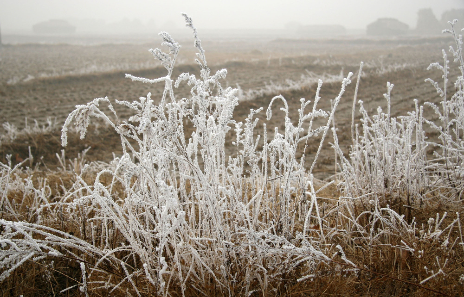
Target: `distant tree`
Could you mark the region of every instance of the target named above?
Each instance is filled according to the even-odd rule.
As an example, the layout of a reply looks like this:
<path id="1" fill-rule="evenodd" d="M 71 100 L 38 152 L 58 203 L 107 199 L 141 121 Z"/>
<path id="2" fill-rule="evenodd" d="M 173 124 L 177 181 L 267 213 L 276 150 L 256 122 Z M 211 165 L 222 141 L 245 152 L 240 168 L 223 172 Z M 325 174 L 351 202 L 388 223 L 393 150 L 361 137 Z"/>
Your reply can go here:
<path id="1" fill-rule="evenodd" d="M 441 34 L 442 28 L 442 26 L 435 16 L 432 10 L 433 9 L 427 8 L 429 9 L 422 9 L 418 11 L 418 19 L 416 29 L 416 33 L 422 35 L 436 35 Z"/>
<path id="2" fill-rule="evenodd" d="M 446 27 L 450 26 L 446 23 L 449 21 L 452 21 L 457 18 L 458 22 L 456 25 L 457 28 L 463 28 L 464 26 L 464 9 L 454 9 L 443 12 L 441 19 L 441 25 L 442 27 Z"/>
<path id="3" fill-rule="evenodd" d="M 381 18 L 370 24 L 367 27 L 367 35 L 376 36 L 392 36 L 403 35 L 407 34 L 409 27 L 407 24 L 403 23 L 396 19 L 392 18 Z"/>
<path id="4" fill-rule="evenodd" d="M 76 27 L 71 25 L 68 21 L 62 20 L 50 20 L 44 22 L 38 23 L 33 26 L 33 32 L 37 34 L 72 34 L 76 32 Z"/>

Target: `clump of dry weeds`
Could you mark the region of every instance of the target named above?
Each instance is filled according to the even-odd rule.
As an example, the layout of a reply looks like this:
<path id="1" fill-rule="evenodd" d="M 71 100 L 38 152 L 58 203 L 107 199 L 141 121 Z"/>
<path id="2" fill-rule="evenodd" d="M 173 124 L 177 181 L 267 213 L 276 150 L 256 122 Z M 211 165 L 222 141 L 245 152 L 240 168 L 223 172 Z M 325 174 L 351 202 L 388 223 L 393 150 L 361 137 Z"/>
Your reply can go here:
<path id="1" fill-rule="evenodd" d="M 211 75 L 200 40 L 190 18 L 184 14 L 187 25 L 193 30 L 201 76 L 182 74 L 175 81 L 171 76 L 180 46 L 166 33 L 162 31 L 163 44 L 169 47 L 168 54 L 156 49 L 151 51 L 167 70 L 167 76 L 154 80 L 127 75 L 133 80 L 148 83 L 165 83 L 165 91 L 158 106 L 148 95 L 135 102 L 115 102 L 133 110 L 135 114 L 128 120 L 121 120 L 107 98 L 98 98 L 87 104 L 77 106 L 63 127 L 62 142 L 71 144 L 73 136 L 67 133 L 73 120 L 82 139 L 88 133 L 90 116 L 99 117 L 115 130 L 122 144 L 122 155 L 107 163 L 85 161 L 84 155 L 69 162 L 64 155 L 58 155 L 57 169 L 45 171 L 25 165 L 29 161 L 18 154 L 25 148 L 9 146 L 18 156 L 10 155 L 0 165 L 0 278 L 3 295 L 51 295 L 212 296 L 301 296 L 331 294 L 384 295 L 457 295 L 462 291 L 464 279 L 464 255 L 461 168 L 464 119 L 462 112 L 464 75 L 457 78 L 455 94 L 449 100 L 446 94 L 447 60 L 444 54 L 444 66 L 433 65 L 445 73 L 444 91 L 435 83 L 438 93 L 443 95 L 442 110 L 431 104 L 439 116 L 438 123 L 422 118 L 423 107 L 416 103 L 415 111 L 402 118 L 392 118 L 389 104 L 387 113 L 379 109 L 376 115 L 370 116 L 361 104 L 362 124 L 360 131 L 352 129 L 352 146 L 347 156 L 340 147 L 336 130 L 332 129 L 333 147 L 338 155 L 339 173 L 332 182 L 317 181 L 312 174 L 325 141 L 334 121 L 335 110 L 350 80 L 351 74 L 342 80 L 342 86 L 328 113 L 317 109 L 322 81 L 318 83 L 312 110 L 308 111 L 311 102 L 302 98 L 297 121 L 291 121 L 287 102 L 282 95 L 272 98 L 266 113 L 268 121 L 272 116 L 273 105 L 279 101 L 285 114 L 285 122 L 270 136 L 264 124 L 262 143 L 256 131 L 260 109 L 252 109 L 243 123 L 233 120 L 233 109 L 238 105 L 237 90 L 222 87 L 220 81 L 226 74 L 225 69 Z M 301 150 L 316 137 L 319 143 L 314 149 L 315 154 L 308 171 Z M 53 143 L 46 134 L 30 138 L 37 153 L 42 147 Z M 437 129 L 439 143 L 428 142 L 422 127 L 425 123 Z M 190 98 L 176 98 L 173 89 L 186 82 L 192 89 Z M 452 51 L 464 73 L 460 38 L 454 35 L 458 48 Z M 225 145 L 235 130 L 234 152 L 226 154 Z M 435 158 L 431 160 L 426 153 L 429 145 L 436 149 Z M 392 85 L 388 84 L 385 98 L 389 103 Z M 105 114 L 99 106 L 108 103 L 110 114 Z M 319 126 L 314 124 L 317 118 L 323 123 Z"/>

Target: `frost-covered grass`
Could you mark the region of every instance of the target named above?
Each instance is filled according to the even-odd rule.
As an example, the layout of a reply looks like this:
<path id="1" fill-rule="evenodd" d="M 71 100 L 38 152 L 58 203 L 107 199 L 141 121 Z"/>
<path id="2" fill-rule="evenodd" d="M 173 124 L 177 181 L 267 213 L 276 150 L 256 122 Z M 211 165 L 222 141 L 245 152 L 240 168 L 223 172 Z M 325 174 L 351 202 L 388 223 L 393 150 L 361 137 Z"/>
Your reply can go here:
<path id="1" fill-rule="evenodd" d="M 101 119 L 120 135 L 123 154 L 107 164 L 97 163 L 85 164 L 82 157 L 67 168 L 63 157 L 60 175 L 50 172 L 41 175 L 20 165 L 0 164 L 0 262 L 3 294 L 30 295 L 48 292 L 76 295 L 186 296 L 317 295 L 327 292 L 342 294 L 356 293 L 398 295 L 444 294 L 455 295 L 462 291 L 464 250 L 462 226 L 462 177 L 464 110 L 462 40 L 451 28 L 457 44 L 452 51 L 460 72 L 452 91 L 448 89 L 448 61 L 444 53 L 444 64 L 431 64 L 443 72 L 444 86 L 433 83 L 442 99 L 441 106 L 416 104 L 416 108 L 407 115 L 396 118 L 391 115 L 390 95 L 393 85 L 387 83 L 387 111 L 378 110 L 377 114 L 369 115 L 360 102 L 361 126 L 353 126 L 353 142 L 348 155 L 344 155 L 333 126 L 337 106 L 352 78 L 352 73 L 341 79 L 340 91 L 328 112 L 318 109 L 323 82 L 319 79 L 314 101 L 302 99 L 297 119 L 291 119 L 286 99 L 282 96 L 274 96 L 266 110 L 267 120 L 271 119 L 275 104 L 282 101 L 285 115 L 284 130 L 268 135 L 265 123 L 263 131 L 257 131 L 258 115 L 263 109 L 252 110 L 244 122 L 235 121 L 232 114 L 239 103 L 240 90 L 221 85 L 228 72 L 224 69 L 211 73 L 207 63 L 205 51 L 190 18 L 184 15 L 187 25 L 193 31 L 200 77 L 185 73 L 176 78 L 172 76 L 180 46 L 167 32 L 160 33 L 168 52 L 149 50 L 167 70 L 166 76 L 154 79 L 125 75 L 138 83 L 164 84 L 164 91 L 159 104 L 154 104 L 150 93 L 132 102 L 120 101 L 114 103 L 132 109 L 134 115 L 127 120 L 120 119 L 108 98 L 97 98 L 85 105 L 79 105 L 68 117 L 62 129 L 62 144 L 67 145 L 67 132 L 73 127 L 84 139 L 92 117 Z M 313 179 L 312 171 L 329 133 L 333 133 L 333 147 L 338 154 L 340 172 L 330 184 Z M 321 140 L 313 162 L 306 167 L 304 154 L 298 159 L 297 153 L 318 136 Z M 190 97 L 176 97 L 176 89 L 182 83 L 191 87 Z M 430 126 L 439 134 L 438 141 L 427 140 L 423 126 Z M 440 118 L 437 122 L 423 117 L 423 108 L 433 108 Z M 19 284 L 27 278 L 36 285 L 35 291 Z M 426 153 L 431 146 L 436 149 L 432 159 Z M 110 115 L 100 109 L 102 105 L 109 106 Z M 314 121 L 323 119 L 325 124 L 317 127 Z M 329 189 L 337 198 L 326 197 Z"/>
<path id="2" fill-rule="evenodd" d="M 292 91 L 302 90 L 302 89 L 311 87 L 318 84 L 321 80 L 328 83 L 342 82 L 345 77 L 343 75 L 343 71 L 337 75 L 323 74 L 322 77 L 317 75 L 313 72 L 306 70 L 306 74 L 302 74 L 299 80 L 294 80 L 288 79 L 283 83 L 276 83 L 272 82 L 266 83 L 264 87 L 257 88 L 251 89 L 245 91 L 240 88 L 240 86 L 237 87 L 238 91 L 237 95 L 240 100 L 252 100 L 260 97 L 271 96 L 275 94 Z"/>

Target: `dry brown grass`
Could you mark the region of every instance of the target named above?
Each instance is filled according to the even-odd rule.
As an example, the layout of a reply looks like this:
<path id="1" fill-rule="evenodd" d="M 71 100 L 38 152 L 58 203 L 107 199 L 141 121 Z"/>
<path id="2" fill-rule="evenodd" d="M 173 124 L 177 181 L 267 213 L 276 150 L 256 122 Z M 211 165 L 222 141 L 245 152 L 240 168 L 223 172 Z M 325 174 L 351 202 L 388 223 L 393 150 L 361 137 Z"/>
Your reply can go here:
<path id="1" fill-rule="evenodd" d="M 441 224 L 448 234 L 448 247 L 443 240 L 443 236 L 424 236 L 400 227 L 387 231 L 372 220 L 372 214 L 360 215 L 366 211 L 372 211 L 373 206 L 367 201 L 360 200 L 352 205 L 343 203 L 339 198 L 341 193 L 334 183 L 317 194 L 324 201 L 323 212 L 324 227 L 313 223 L 308 233 L 318 239 L 322 230 L 331 246 L 340 245 L 346 256 L 355 266 L 348 264 L 334 248 L 326 251 L 328 255 L 335 254 L 329 263 L 320 263 L 312 277 L 299 281 L 305 274 L 304 267 L 289 267 L 287 273 L 270 280 L 265 290 L 257 277 L 250 283 L 244 283 L 247 264 L 239 254 L 230 254 L 230 274 L 235 279 L 227 289 L 217 285 L 212 277 L 207 284 L 200 279 L 191 278 L 184 296 L 243 296 L 245 286 L 257 289 L 256 296 L 321 296 L 328 295 L 385 296 L 459 296 L 464 288 L 463 284 L 457 281 L 464 272 L 464 252 L 459 243 L 461 234 L 457 226 L 455 213 L 459 212 L 460 224 L 464 226 L 464 213 L 461 201 L 451 204 L 431 203 L 415 208 L 413 214 L 417 226 L 428 226 L 428 219 L 435 218 L 438 212 L 441 218 L 446 211 L 448 215 Z M 60 294 L 61 290 L 82 282 L 80 269 L 74 258 L 66 256 L 61 258 L 46 259 L 36 262 L 30 261 L 14 272 L 1 286 L 2 296 L 48 296 L 52 295 L 69 296 L 83 296 L 76 287 Z M 69 171 L 43 171 L 37 170 L 29 173 L 35 186 L 40 187 L 45 179 L 50 190 L 50 201 L 63 195 L 63 191 L 69 190 L 76 179 L 76 175 Z M 81 225 L 92 216 L 91 212 L 87 217 L 71 217 L 69 213 L 63 212 L 58 222 L 52 213 L 57 210 L 50 209 L 42 214 L 42 220 L 50 226 L 87 240 L 91 243 L 91 235 L 82 233 Z M 35 222 L 36 218 L 30 216 L 30 197 L 18 191 L 9 192 L 8 199 L 18 205 L 23 204 L 17 211 L 25 216 L 20 220 Z M 115 280 L 124 278 L 124 270 L 110 265 L 100 265 L 100 272 L 96 271 L 88 281 L 105 281 L 110 277 Z M 132 289 L 130 284 L 126 283 L 117 291 L 110 293 L 111 288 L 89 288 L 92 296 L 124 296 Z M 389 207 L 401 214 L 403 197 L 379 197 L 379 207 Z M 144 296 L 154 296 L 158 292 L 141 276 L 134 276 L 133 280 L 140 288 L 140 293 Z M 425 266 L 436 270 L 437 259 L 441 264 L 447 259 L 443 275 L 439 275 L 423 284 L 419 283 L 431 275 L 430 271 L 424 270 Z M 112 248 L 125 241 L 121 234 L 109 234 Z M 369 241 L 365 233 L 370 230 L 379 235 L 375 240 Z M 172 285 L 169 292 L 173 296 L 181 296 L 180 289 Z M 103 184 L 110 184 L 112 177 L 107 175 L 100 179 Z M 142 264 L 135 258 L 126 264 L 137 267 Z M 88 174 L 83 177 L 89 182 L 95 179 L 95 174 Z M 97 259 L 88 258 L 86 264 L 91 268 Z M 403 250 L 404 242 L 415 251 Z M 358 226 L 348 218 L 350 211 Z M 302 231 L 297 223 L 294 232 Z M 121 195 L 118 189 L 114 189 L 115 195 Z M 21 173 L 16 178 L 28 177 Z M 127 256 L 120 252 L 119 259 Z M 295 202 L 301 198 L 294 195 Z M 323 182 L 315 185 L 321 187 Z"/>

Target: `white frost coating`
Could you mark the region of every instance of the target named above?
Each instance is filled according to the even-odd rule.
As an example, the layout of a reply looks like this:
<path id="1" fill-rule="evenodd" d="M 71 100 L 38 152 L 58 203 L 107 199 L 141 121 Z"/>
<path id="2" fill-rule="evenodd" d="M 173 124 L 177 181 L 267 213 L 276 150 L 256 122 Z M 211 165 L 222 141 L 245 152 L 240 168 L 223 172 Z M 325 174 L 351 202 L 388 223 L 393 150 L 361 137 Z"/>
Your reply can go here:
<path id="1" fill-rule="evenodd" d="M 312 279 L 316 277 L 316 275 L 314 274 L 311 274 L 307 275 L 298 279 L 297 278 L 297 282 L 301 282 L 304 281 L 308 279 Z"/>
<path id="2" fill-rule="evenodd" d="M 167 77 L 163 77 L 158 79 L 149 79 L 141 77 L 137 77 L 130 74 L 125 74 L 126 79 L 127 78 L 129 78 L 133 81 L 137 81 L 145 83 L 149 83 L 151 84 L 160 82 L 168 80 L 167 79 Z"/>
<path id="3" fill-rule="evenodd" d="M 167 263 L 166 262 L 164 257 L 161 257 L 160 259 L 160 263 L 162 266 L 161 270 L 158 273 L 158 277 L 160 284 L 160 291 L 161 293 L 164 292 L 166 285 L 166 283 L 163 277 L 163 275 L 168 273 L 167 269 L 168 267 Z"/>
<path id="4" fill-rule="evenodd" d="M 339 251 L 339 253 L 341 257 L 341 259 L 354 268 L 358 268 L 357 267 L 354 263 L 347 259 L 342 247 L 339 245 L 336 246 L 336 247 Z"/>
<path id="5" fill-rule="evenodd" d="M 86 297 L 90 296 L 88 294 L 87 282 L 86 273 L 86 268 L 84 263 L 82 262 L 80 262 L 80 266 L 82 274 L 82 284 L 83 285 L 79 286 L 79 290 L 83 293 L 84 293 Z"/>
<path id="6" fill-rule="evenodd" d="M 444 275 L 446 275 L 443 270 L 447 263 L 447 259 L 446 258 L 445 263 L 444 262 L 443 266 L 440 265 L 438 257 L 437 256 L 436 260 L 439 268 L 437 272 L 435 274 L 432 269 L 432 275 L 431 275 L 420 282 L 421 285 L 436 277 L 441 274 Z M 427 267 L 424 268 L 427 270 Z"/>
<path id="7" fill-rule="evenodd" d="M 12 272 L 17 268 L 23 264 L 25 262 L 31 258 L 36 254 L 35 252 L 31 252 L 31 253 L 24 257 L 22 259 L 9 269 L 3 272 L 0 276 L 0 282 L 4 280 L 10 276 L 11 272 Z"/>

